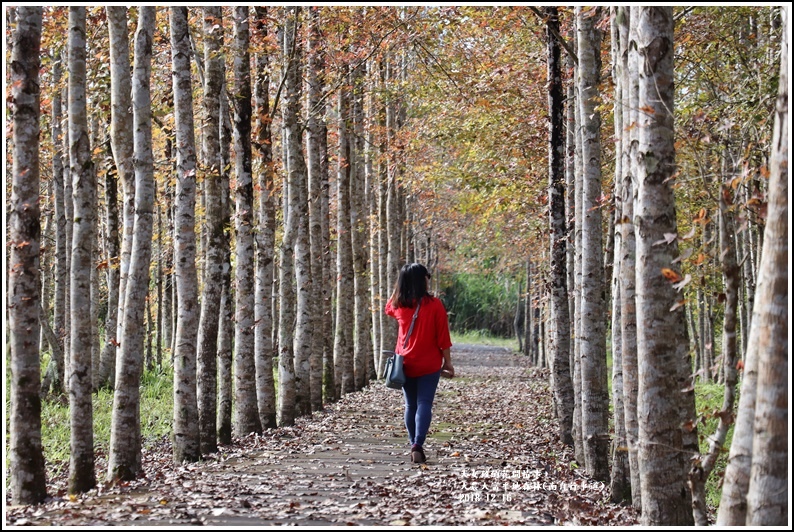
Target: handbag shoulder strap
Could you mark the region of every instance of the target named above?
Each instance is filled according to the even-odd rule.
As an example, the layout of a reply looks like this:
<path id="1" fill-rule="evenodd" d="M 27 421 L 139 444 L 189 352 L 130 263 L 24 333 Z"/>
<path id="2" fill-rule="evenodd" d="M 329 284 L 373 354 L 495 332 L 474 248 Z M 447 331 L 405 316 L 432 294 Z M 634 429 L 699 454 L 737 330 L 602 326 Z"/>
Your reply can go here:
<path id="1" fill-rule="evenodd" d="M 407 333 L 403 346 L 403 350 L 407 348 L 408 341 L 412 333 L 418 315 L 419 309 L 421 305 L 421 297 L 418 303 L 417 302 L 417 307 L 413 315 L 411 324 Z"/>

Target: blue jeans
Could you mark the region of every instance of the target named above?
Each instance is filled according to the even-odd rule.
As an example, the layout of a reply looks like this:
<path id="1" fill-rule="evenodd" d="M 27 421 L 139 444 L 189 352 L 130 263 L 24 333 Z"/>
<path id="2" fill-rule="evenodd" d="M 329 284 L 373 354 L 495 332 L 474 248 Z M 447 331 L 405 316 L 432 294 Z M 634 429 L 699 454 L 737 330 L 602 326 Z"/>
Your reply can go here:
<path id="1" fill-rule="evenodd" d="M 403 389 L 405 400 L 405 424 L 412 445 L 423 446 L 429 429 L 432 415 L 432 407 L 441 372 L 440 371 L 419 377 L 407 377 Z"/>

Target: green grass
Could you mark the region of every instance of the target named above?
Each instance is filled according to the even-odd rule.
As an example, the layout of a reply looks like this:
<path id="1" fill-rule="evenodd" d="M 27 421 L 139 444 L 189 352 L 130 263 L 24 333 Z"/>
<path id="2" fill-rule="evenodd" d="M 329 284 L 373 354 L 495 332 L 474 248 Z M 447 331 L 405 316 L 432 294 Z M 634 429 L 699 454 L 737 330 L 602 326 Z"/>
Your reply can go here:
<path id="1" fill-rule="evenodd" d="M 709 449 L 709 437 L 715 432 L 719 419 L 712 413 L 722 409 L 724 385 L 710 382 L 706 383 L 698 382 L 695 387 L 696 403 L 696 411 L 699 419 L 705 419 L 702 423 L 698 425 L 698 432 L 700 452 L 705 454 Z M 713 470 L 706 483 L 707 504 L 712 507 L 718 507 L 721 495 L 721 483 L 727 463 L 728 454 L 733 436 L 734 426 L 732 425 L 728 430 L 726 440 L 723 446 L 723 450 L 716 462 Z M 738 392 L 734 404 L 734 409 L 738 404 Z"/>
<path id="2" fill-rule="evenodd" d="M 141 386 L 141 401 L 140 414 L 143 445 L 171 434 L 172 430 L 173 404 L 173 379 L 170 372 L 148 371 L 143 374 Z M 68 467 L 70 452 L 70 410 L 66 395 L 58 398 L 52 397 L 42 401 L 42 444 L 45 460 L 51 464 L 64 464 Z M 104 389 L 93 394 L 93 420 L 95 453 L 100 454 L 107 454 L 110 440 L 113 393 L 112 389 Z M 6 469 L 10 468 L 8 448 L 6 449 Z M 10 428 L 7 418 L 6 428 L 7 436 Z"/>
<path id="3" fill-rule="evenodd" d="M 468 331 L 464 333 L 451 332 L 451 336 L 453 344 L 476 344 L 501 347 L 505 347 L 517 353 L 518 349 L 518 342 L 516 338 L 504 338 L 496 337 L 490 334 L 485 330 L 478 330 L 476 331 Z"/>

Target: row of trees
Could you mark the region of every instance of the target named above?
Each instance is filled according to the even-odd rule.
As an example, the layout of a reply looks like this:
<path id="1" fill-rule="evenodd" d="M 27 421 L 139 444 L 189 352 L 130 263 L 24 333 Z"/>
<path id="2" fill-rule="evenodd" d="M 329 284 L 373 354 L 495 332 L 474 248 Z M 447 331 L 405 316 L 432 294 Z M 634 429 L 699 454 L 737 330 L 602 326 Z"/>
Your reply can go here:
<path id="1" fill-rule="evenodd" d="M 730 421 L 737 379 L 737 316 L 740 286 L 739 263 L 743 261 L 736 243 L 735 217 L 740 214 L 737 187 L 749 179 L 738 164 L 752 165 L 747 156 L 736 152 L 747 139 L 725 138 L 720 146 L 710 147 L 700 157 L 716 159 L 719 191 L 717 256 L 723 271 L 725 303 L 721 360 L 716 361 L 726 387 L 718 432 L 711 436 L 711 451 L 699 453 L 693 370 L 685 309 L 687 302 L 681 291 L 692 280 L 680 264 L 692 255 L 680 253 L 679 243 L 693 237 L 680 231 L 674 189 L 683 176 L 676 163 L 674 39 L 674 11 L 669 8 L 614 8 L 610 10 L 615 157 L 609 230 L 610 246 L 603 245 L 602 191 L 600 79 L 601 33 L 606 9 L 575 9 L 574 69 L 568 101 L 573 108 L 568 150 L 574 182 L 572 235 L 565 230 L 563 108 L 557 11 L 547 7 L 550 136 L 549 147 L 549 206 L 551 234 L 550 362 L 562 440 L 572 442 L 578 459 L 592 477 L 611 482 L 612 500 L 632 499 L 645 524 L 693 524 L 708 525 L 704 484 L 724 443 Z M 761 354 L 755 351 L 754 335 L 771 321 L 781 327 L 787 316 L 776 301 L 788 295 L 784 289 L 753 300 L 753 318 L 745 322 L 750 347 L 744 358 L 745 375 L 738 417 L 754 417 L 754 425 L 734 437 L 718 521 L 722 524 L 780 524 L 787 521 L 785 456 L 778 452 L 785 439 L 778 411 L 760 413 L 751 403 L 757 387 L 753 357 L 766 357 L 766 365 L 785 366 L 785 342 L 769 342 Z M 784 263 L 765 270 L 766 261 L 784 260 L 779 247 L 787 238 L 773 220 L 786 214 L 787 150 L 780 124 L 786 124 L 787 96 L 786 76 L 782 73 L 774 134 L 769 145 L 767 224 L 757 277 L 759 284 L 775 283 Z M 605 318 L 610 298 L 614 441 L 610 472 Z M 571 285 L 566 269 L 566 239 L 570 237 L 573 244 L 574 281 Z M 785 379 L 781 377 L 763 390 L 775 397 L 786 396 Z M 701 358 L 695 370 L 709 375 L 714 361 Z M 786 69 L 786 44 L 784 40 L 780 69 Z M 747 487 L 750 476 L 763 495 Z M 752 444 L 740 442 L 754 432 L 757 438 Z"/>
<path id="2" fill-rule="evenodd" d="M 771 523 L 786 515 L 785 422 L 785 384 L 773 369 L 785 364 L 785 305 L 786 154 L 778 154 L 787 118 L 786 39 L 781 39 L 779 9 L 652 8 L 391 8 L 141 8 L 73 9 L 59 8 L 10 10 L 13 174 L 9 231 L 9 298 L 12 363 L 12 491 L 15 502 L 38 502 L 46 495 L 39 432 L 39 327 L 53 357 L 42 383 L 48 392 L 68 391 L 72 415 L 71 491 L 83 491 L 95 485 L 90 399 L 93 388 L 114 385 L 114 413 L 107 479 L 130 479 L 141 471 L 138 385 L 145 364 L 159 365 L 170 352 L 174 374 L 174 460 L 193 461 L 234 437 L 293 421 L 364 385 L 378 373 L 381 347 L 394 345 L 396 329 L 380 312 L 401 262 L 419 260 L 437 269 L 496 262 L 511 268 L 527 264 L 526 349 L 534 363 L 550 365 L 562 441 L 571 444 L 590 477 L 611 481 L 614 500 L 632 499 L 647 524 L 692 524 L 706 524 L 703 489 L 731 421 L 738 366 L 744 365 L 739 419 L 719 517 L 722 524 Z M 701 456 L 692 385 L 695 378 L 721 378 L 727 393 L 710 453 Z M 607 393 L 607 344 L 612 357 L 612 398 Z M 45 124 L 40 143 L 32 124 Z M 750 476 L 758 495 L 747 499 Z M 713 72 L 703 53 L 721 64 Z"/>
<path id="3" fill-rule="evenodd" d="M 382 316 L 382 308 L 401 262 L 420 256 L 431 263 L 432 244 L 406 232 L 407 189 L 401 184 L 400 131 L 406 118 L 399 87 L 407 65 L 394 37 L 406 14 L 389 8 L 322 12 L 316 8 L 159 9 L 147 6 L 135 10 L 70 8 L 61 8 L 12 10 L 12 114 L 15 121 L 12 221 L 24 214 L 31 220 L 11 224 L 10 239 L 25 256 L 11 255 L 12 373 L 12 492 L 16 502 L 38 502 L 45 496 L 39 413 L 39 331 L 44 329 L 52 355 L 41 392 L 69 394 L 72 424 L 70 491 L 79 493 L 95 486 L 91 392 L 101 386 L 115 387 L 107 480 L 132 479 L 141 472 L 140 381 L 147 353 L 150 367 L 161 363 L 161 350 L 170 351 L 174 376 L 174 460 L 193 462 L 234 437 L 285 424 L 367 384 L 379 371 L 381 346 L 396 342 L 396 324 Z M 43 192 L 44 216 L 25 207 L 39 201 L 16 197 L 19 185 Z M 45 217 L 45 237 L 55 241 L 54 261 L 43 247 L 39 264 L 40 217 Z M 38 126 L 40 108 L 52 135 L 24 134 L 26 119 Z M 376 36 L 353 28 L 352 17 L 365 17 Z M 40 182 L 37 156 L 41 152 L 52 156 Z M 99 324 L 104 323 L 105 343 L 101 350 Z M 151 349 L 152 331 L 156 331 L 156 358 Z"/>

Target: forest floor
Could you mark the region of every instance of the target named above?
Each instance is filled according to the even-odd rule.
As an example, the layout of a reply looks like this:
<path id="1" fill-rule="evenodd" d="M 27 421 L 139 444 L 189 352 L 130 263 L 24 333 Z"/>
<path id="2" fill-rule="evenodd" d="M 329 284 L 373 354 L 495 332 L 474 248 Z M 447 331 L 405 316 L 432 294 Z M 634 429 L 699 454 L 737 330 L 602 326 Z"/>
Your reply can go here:
<path id="1" fill-rule="evenodd" d="M 308 417 L 299 419 L 294 427 L 274 429 L 235 442 L 197 464 L 173 466 L 168 442 L 148 447 L 144 453 L 146 478 L 114 486 L 103 486 L 76 498 L 65 494 L 66 478 L 49 478 L 51 498 L 39 506 L 6 506 L 5 526 L 35 525 L 77 526 L 110 525 L 174 526 L 205 525 L 220 528 L 241 526 L 450 525 L 579 525 L 622 526 L 638 524 L 637 515 L 630 507 L 609 504 L 608 487 L 587 478 L 575 465 L 572 452 L 558 440 L 546 371 L 530 368 L 525 358 L 498 347 L 458 345 L 452 349 L 457 378 L 440 380 L 431 431 L 425 446 L 428 462 L 423 465 L 412 464 L 402 419 L 402 394 L 377 382 Z"/>

